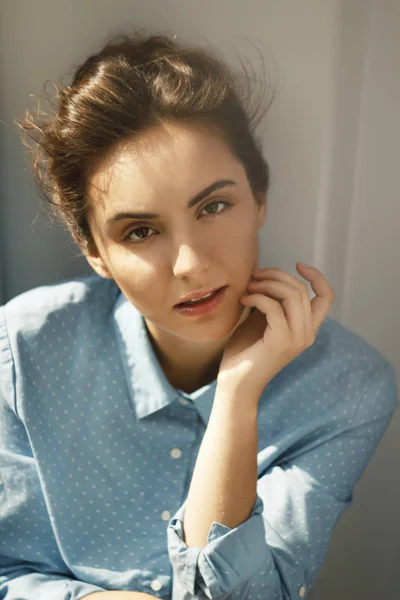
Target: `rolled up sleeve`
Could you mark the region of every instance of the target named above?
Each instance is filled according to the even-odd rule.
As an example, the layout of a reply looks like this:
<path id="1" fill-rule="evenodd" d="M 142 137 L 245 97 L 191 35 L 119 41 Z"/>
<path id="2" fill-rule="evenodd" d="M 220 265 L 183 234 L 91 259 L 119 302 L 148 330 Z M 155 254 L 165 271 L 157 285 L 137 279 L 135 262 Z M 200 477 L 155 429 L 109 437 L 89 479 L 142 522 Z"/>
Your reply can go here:
<path id="1" fill-rule="evenodd" d="M 217 522 L 211 524 L 207 538 L 207 544 L 204 548 L 188 547 L 183 540 L 184 536 L 183 521 L 186 501 L 169 522 L 168 532 L 169 548 L 175 574 L 182 583 L 187 592 L 194 596 L 199 587 L 207 598 L 219 598 L 236 587 L 259 571 L 261 567 L 265 567 L 265 532 L 262 514 L 264 505 L 262 500 L 258 494 L 251 514 L 247 520 L 233 529 Z M 269 556 L 271 570 L 273 567 L 272 556 Z"/>
<path id="2" fill-rule="evenodd" d="M 326 438 L 316 437 L 309 449 L 269 467 L 259 478 L 257 484 L 257 498 L 250 517 L 234 529 L 215 522 L 210 526 L 206 547 L 202 548 L 188 548 L 183 540 L 183 520 L 186 501 L 169 522 L 167 532 L 169 553 L 174 575 L 172 600 L 206 599 L 255 600 L 260 597 L 278 600 L 297 600 L 305 597 L 314 582 L 326 554 L 333 530 L 340 516 L 352 503 L 354 486 L 359 480 L 391 421 L 398 404 L 398 397 L 394 368 L 389 365 L 369 382 L 351 418 Z"/>

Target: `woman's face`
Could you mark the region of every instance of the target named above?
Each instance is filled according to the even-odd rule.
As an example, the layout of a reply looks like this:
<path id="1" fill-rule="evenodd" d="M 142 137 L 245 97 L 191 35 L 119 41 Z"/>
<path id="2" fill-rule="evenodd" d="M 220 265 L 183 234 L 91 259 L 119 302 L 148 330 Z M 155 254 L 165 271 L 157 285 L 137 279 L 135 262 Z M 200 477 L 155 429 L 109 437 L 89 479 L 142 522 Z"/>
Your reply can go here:
<path id="1" fill-rule="evenodd" d="M 246 292 L 252 269 L 258 266 L 258 229 L 264 224 L 266 212 L 266 197 L 260 207 L 254 200 L 244 168 L 217 135 L 199 124 L 184 124 L 169 123 L 147 132 L 130 144 L 125 144 L 93 169 L 89 180 L 91 184 L 88 220 L 98 252 L 87 256 L 89 263 L 101 276 L 114 279 L 122 292 L 152 326 L 189 341 L 215 341 L 229 334 L 239 319 L 244 308 L 238 299 Z M 222 301 L 216 310 L 201 317 L 189 317 L 174 310 L 174 305 L 190 292 L 228 285 Z M 217 182 L 225 182 L 194 204 L 189 205 L 190 200 Z M 155 213 L 152 218 L 136 213 Z"/>

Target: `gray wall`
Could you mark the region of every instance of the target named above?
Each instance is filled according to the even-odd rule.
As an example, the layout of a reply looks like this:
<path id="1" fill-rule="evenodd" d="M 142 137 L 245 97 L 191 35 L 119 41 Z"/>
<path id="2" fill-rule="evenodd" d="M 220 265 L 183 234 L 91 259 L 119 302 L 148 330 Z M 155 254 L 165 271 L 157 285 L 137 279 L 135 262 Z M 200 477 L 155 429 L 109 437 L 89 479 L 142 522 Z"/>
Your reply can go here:
<path id="1" fill-rule="evenodd" d="M 257 62 L 259 58 L 249 42 L 261 43 L 269 72 L 280 91 L 260 132 L 273 175 L 267 222 L 261 234 L 261 264 L 281 268 L 296 276 L 295 263 L 299 259 L 322 269 L 338 296 L 329 314 L 373 344 L 400 370 L 400 293 L 398 228 L 400 221 L 400 205 L 397 162 L 400 155 L 400 33 L 400 3 L 396 0 L 286 0 L 278 3 L 266 0 L 216 0 L 189 1 L 75 0 L 2 0 L 0 7 L 0 121 L 0 236 L 0 300 L 4 301 L 27 289 L 91 271 L 65 232 L 59 226 L 51 226 L 39 208 L 40 204 L 22 145 L 12 124 L 12 116 L 22 117 L 26 108 L 35 106 L 29 94 L 42 95 L 45 80 L 57 81 L 90 53 L 97 50 L 105 36 L 130 24 L 173 33 L 190 41 L 214 45 L 233 63 L 236 50 Z M 334 532 L 324 565 L 310 594 L 311 600 L 398 600 L 400 596 L 400 555 L 399 422 L 397 414 L 355 490 L 353 506 L 342 516 Z"/>

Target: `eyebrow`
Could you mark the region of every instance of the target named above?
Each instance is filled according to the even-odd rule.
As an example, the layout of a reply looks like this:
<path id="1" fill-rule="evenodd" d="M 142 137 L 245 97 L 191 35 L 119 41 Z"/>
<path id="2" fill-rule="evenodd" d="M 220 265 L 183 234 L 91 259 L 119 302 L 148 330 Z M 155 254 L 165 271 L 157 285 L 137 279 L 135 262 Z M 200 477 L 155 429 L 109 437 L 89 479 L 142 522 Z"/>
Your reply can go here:
<path id="1" fill-rule="evenodd" d="M 237 182 L 230 180 L 223 180 L 218 180 L 208 186 L 188 201 L 187 206 L 189 210 L 192 207 L 208 196 L 213 192 L 225 187 L 230 186 L 237 185 Z M 124 219 L 152 219 L 157 218 L 161 215 L 155 213 L 139 212 L 119 212 L 107 219 L 106 224 L 112 223 Z"/>

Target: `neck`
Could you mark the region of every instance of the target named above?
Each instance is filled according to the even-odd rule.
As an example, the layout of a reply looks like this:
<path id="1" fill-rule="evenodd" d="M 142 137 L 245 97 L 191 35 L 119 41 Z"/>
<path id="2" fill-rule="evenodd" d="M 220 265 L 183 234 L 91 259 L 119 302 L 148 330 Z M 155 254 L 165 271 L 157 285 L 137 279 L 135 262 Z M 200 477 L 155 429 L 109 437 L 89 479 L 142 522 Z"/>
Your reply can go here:
<path id="1" fill-rule="evenodd" d="M 227 336 L 216 341 L 200 343 L 188 341 L 177 337 L 164 330 L 155 327 L 151 321 L 145 321 L 150 341 L 161 366 L 169 382 L 176 388 L 190 393 L 212 382 L 217 378 L 221 361 L 225 347 L 233 333 L 249 315 L 250 310 L 247 306 L 243 311 L 236 325 Z"/>
<path id="2" fill-rule="evenodd" d="M 153 348 L 161 366 L 169 382 L 176 388 L 184 391 L 190 393 L 211 382 L 217 377 L 220 363 L 223 353 L 223 349 L 226 342 L 219 340 L 215 343 L 207 344 L 195 344 L 179 339 L 179 343 L 169 344 L 166 336 L 160 335 L 160 331 L 153 332 L 152 327 L 148 327 L 150 340 Z"/>

